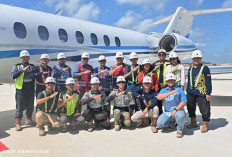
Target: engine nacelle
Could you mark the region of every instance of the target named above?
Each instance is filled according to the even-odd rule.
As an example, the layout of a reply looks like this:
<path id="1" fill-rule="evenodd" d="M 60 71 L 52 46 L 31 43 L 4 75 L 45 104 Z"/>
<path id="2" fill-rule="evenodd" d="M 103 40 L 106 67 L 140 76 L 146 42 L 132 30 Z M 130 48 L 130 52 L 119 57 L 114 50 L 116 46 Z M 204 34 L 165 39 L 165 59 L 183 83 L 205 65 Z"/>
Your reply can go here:
<path id="1" fill-rule="evenodd" d="M 171 51 L 179 52 L 188 51 L 192 51 L 196 49 L 196 47 L 192 41 L 187 38 L 175 33 L 171 33 L 173 34 L 167 34 L 162 37 L 159 42 L 159 48 L 162 49 L 166 50 L 168 52 L 173 52 Z"/>

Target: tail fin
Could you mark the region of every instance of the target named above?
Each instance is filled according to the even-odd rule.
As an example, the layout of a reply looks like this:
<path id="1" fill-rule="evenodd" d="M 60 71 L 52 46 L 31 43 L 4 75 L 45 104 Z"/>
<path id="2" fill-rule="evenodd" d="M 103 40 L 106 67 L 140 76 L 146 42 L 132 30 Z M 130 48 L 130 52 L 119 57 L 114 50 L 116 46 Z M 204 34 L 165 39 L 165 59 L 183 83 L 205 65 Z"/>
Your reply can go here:
<path id="1" fill-rule="evenodd" d="M 154 23 L 155 24 L 159 24 L 164 23 L 170 21 L 165 31 L 164 30 L 164 34 L 171 33 L 176 33 L 183 36 L 188 38 L 189 36 L 194 18 L 194 15 L 204 14 L 215 13 L 221 12 L 232 11 L 232 8 L 211 9 L 205 10 L 200 10 L 188 11 L 181 7 L 178 7 L 176 10 L 175 14 L 173 14 L 169 16 Z"/>

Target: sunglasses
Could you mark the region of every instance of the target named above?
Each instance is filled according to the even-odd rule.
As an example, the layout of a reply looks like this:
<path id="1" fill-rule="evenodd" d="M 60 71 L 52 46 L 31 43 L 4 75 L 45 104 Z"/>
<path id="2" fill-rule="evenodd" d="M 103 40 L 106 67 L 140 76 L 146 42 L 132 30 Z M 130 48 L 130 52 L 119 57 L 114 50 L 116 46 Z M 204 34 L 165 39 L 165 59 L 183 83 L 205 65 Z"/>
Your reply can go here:
<path id="1" fill-rule="evenodd" d="M 117 84 L 125 84 L 125 82 L 124 81 L 121 81 L 117 82 Z"/>
<path id="2" fill-rule="evenodd" d="M 160 54 L 157 56 L 167 56 L 164 54 Z"/>

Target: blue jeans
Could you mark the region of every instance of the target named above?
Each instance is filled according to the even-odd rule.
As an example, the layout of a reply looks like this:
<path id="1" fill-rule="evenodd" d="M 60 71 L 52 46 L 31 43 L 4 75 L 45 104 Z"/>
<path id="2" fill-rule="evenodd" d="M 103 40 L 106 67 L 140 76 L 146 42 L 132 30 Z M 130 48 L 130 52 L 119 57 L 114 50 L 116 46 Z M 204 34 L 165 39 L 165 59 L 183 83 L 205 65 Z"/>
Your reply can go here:
<path id="1" fill-rule="evenodd" d="M 160 129 L 161 128 L 169 127 L 175 120 L 177 124 L 177 130 L 179 131 L 183 131 L 185 122 L 185 111 L 183 110 L 179 110 L 179 112 L 178 110 L 173 118 L 172 116 L 168 117 L 165 113 L 162 113 L 159 117 L 157 121 L 157 125 Z"/>

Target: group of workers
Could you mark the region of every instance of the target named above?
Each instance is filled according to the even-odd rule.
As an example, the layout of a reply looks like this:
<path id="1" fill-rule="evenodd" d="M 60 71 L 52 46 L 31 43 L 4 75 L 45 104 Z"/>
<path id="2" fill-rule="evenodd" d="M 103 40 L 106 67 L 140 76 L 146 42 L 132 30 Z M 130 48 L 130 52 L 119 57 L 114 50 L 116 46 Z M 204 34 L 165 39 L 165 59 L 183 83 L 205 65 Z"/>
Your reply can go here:
<path id="1" fill-rule="evenodd" d="M 202 53 L 198 50 L 193 51 L 192 56 L 193 64 L 188 71 L 187 98 L 184 91 L 185 83 L 185 67 L 181 64 L 176 52 L 169 53 L 169 60 L 166 60 L 167 52 L 163 49 L 159 49 L 158 54 L 159 60 L 152 64 L 148 57 L 144 59 L 141 66 L 137 63 L 139 58 L 135 51 L 130 54 L 131 66 L 123 63 L 124 57 L 122 52 L 116 52 L 116 64 L 110 68 L 106 66 L 106 58 L 102 55 L 98 57 L 99 66 L 94 69 L 88 62 L 90 57 L 87 52 L 83 52 L 81 56 L 81 63 L 77 64 L 72 72 L 71 68 L 66 63 L 66 58 L 63 52 L 57 55 L 58 64 L 52 68 L 48 65 L 49 61 L 49 54 L 42 54 L 40 58 L 40 66 L 35 66 L 29 63 L 30 55 L 26 49 L 20 52 L 21 63 L 14 65 L 11 75 L 15 80 L 16 92 L 16 111 L 15 118 L 17 131 L 22 131 L 21 120 L 23 116 L 23 111 L 26 110 L 26 118 L 25 125 L 30 126 L 36 125 L 32 120 L 32 115 L 34 108 L 34 93 L 36 93 L 36 124 L 39 129 L 39 135 L 43 137 L 46 133 L 44 127 L 46 123 L 49 131 L 55 127 L 61 128 L 61 132 L 66 132 L 70 129 L 77 129 L 78 123 L 86 121 L 88 125 L 88 131 L 92 132 L 96 127 L 100 126 L 105 129 L 110 129 L 111 125 L 110 121 L 111 117 L 111 107 L 113 107 L 114 125 L 115 130 L 118 131 L 123 127 L 129 127 L 132 123 L 138 123 L 138 126 L 146 126 L 150 124 L 153 133 L 158 133 L 157 128 L 165 128 L 172 129 L 177 128 L 177 132 L 176 136 L 179 138 L 183 137 L 183 133 L 186 113 L 184 107 L 187 103 L 187 108 L 191 122 L 186 128 L 193 128 L 198 127 L 196 119 L 196 102 L 202 115 L 203 122 L 201 132 L 204 133 L 208 131 L 208 123 L 210 120 L 210 97 L 212 89 L 211 78 L 210 72 L 208 67 L 202 64 Z M 87 108 L 82 110 L 83 104 Z"/>

